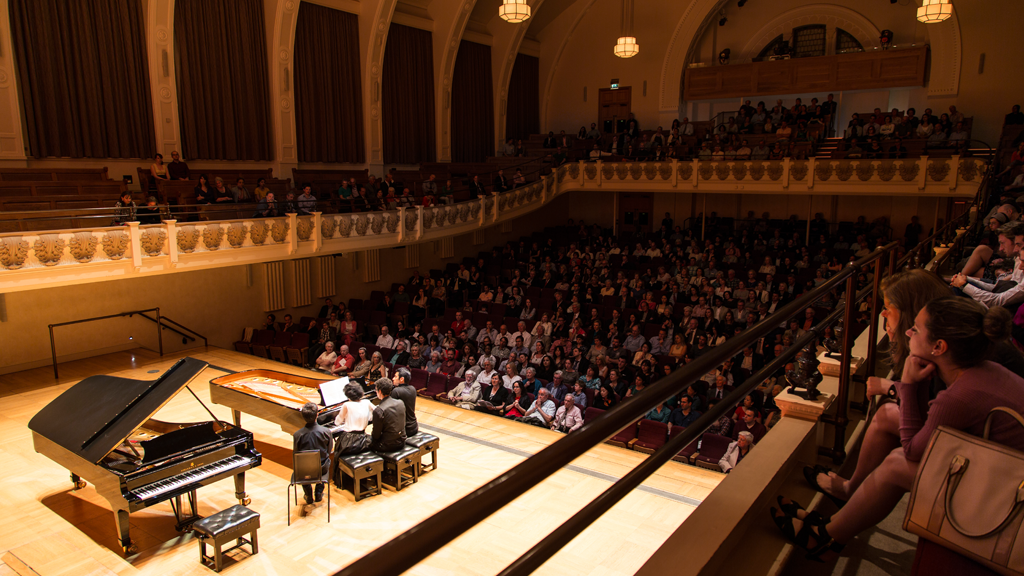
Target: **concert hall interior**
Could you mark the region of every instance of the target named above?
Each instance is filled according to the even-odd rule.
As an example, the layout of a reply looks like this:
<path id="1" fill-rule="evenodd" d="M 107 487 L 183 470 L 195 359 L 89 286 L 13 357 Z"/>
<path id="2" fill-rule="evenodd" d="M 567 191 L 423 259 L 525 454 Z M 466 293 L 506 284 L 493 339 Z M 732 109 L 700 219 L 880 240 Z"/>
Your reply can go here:
<path id="1" fill-rule="evenodd" d="M 0 575 L 202 574 L 221 564 L 196 558 L 214 539 L 251 541 L 222 555 L 226 573 L 279 575 L 424 574 L 984 574 L 1024 572 L 1009 532 L 1024 514 L 1015 504 L 989 556 L 929 531 L 969 507 L 968 527 L 987 524 L 971 506 L 938 506 L 927 528 L 915 522 L 915 474 L 925 475 L 924 434 L 945 421 L 904 407 L 919 389 L 903 369 L 918 360 L 934 367 L 932 405 L 952 397 L 943 376 L 998 368 L 1000 387 L 1024 386 L 1024 223 L 1024 117 L 1013 42 L 1024 5 L 1015 0 L 93 0 L 0 0 L 0 502 L 8 520 L 0 528 Z M 978 324 L 970 366 L 925 358 L 915 323 L 934 306 Z M 327 493 L 304 500 L 302 458 L 319 449 Z M 1006 447 L 1024 444 L 1007 426 L 996 426 Z M 964 432 L 980 436 L 984 417 L 973 414 Z"/>

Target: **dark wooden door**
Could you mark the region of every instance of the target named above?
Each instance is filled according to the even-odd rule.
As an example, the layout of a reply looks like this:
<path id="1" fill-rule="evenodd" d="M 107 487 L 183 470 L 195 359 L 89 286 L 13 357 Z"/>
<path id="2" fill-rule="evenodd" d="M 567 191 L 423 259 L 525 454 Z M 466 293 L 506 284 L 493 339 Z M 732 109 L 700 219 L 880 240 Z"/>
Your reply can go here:
<path id="1" fill-rule="evenodd" d="M 618 216 L 621 226 L 618 232 L 625 233 L 647 234 L 651 232 L 653 223 L 653 198 L 651 194 L 641 193 L 619 193 L 619 212 Z M 630 249 L 634 248 L 630 244 Z"/>
<path id="2" fill-rule="evenodd" d="M 616 89 L 599 89 L 599 126 L 603 133 L 612 133 L 624 131 L 625 127 L 625 122 L 628 118 L 631 110 L 631 87 L 620 87 Z"/>

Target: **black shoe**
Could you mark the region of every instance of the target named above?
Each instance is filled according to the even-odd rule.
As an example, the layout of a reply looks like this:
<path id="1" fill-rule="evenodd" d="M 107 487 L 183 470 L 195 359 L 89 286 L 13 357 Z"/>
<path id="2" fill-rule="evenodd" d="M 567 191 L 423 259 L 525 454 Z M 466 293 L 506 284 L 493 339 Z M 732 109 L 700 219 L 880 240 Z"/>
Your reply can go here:
<path id="1" fill-rule="evenodd" d="M 312 503 L 312 502 L 309 496 L 304 496 L 304 501 L 306 505 L 311 505 Z"/>
<path id="2" fill-rule="evenodd" d="M 319 503 L 320 502 L 323 500 L 323 494 L 321 493 L 316 494 L 314 501 Z"/>

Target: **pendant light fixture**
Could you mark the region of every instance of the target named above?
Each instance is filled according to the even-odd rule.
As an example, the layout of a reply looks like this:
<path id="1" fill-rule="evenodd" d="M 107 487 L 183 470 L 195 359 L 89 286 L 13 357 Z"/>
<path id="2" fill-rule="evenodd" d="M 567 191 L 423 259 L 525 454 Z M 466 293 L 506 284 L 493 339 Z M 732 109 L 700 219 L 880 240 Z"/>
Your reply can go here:
<path id="1" fill-rule="evenodd" d="M 629 58 L 635 56 L 639 51 L 639 46 L 633 33 L 633 0 L 623 0 L 622 19 L 622 35 L 618 38 L 613 51 L 616 56 L 622 58 Z"/>
<path id="2" fill-rule="evenodd" d="M 502 0 L 502 4 L 499 8 L 499 17 L 510 23 L 519 23 L 528 19 L 531 14 L 531 9 L 525 0 Z"/>
<path id="3" fill-rule="evenodd" d="M 929 24 L 934 23 L 938 23 L 947 20 L 952 14 L 952 7 L 951 0 L 923 0 L 923 5 L 917 11 L 917 18 L 920 22 Z"/>

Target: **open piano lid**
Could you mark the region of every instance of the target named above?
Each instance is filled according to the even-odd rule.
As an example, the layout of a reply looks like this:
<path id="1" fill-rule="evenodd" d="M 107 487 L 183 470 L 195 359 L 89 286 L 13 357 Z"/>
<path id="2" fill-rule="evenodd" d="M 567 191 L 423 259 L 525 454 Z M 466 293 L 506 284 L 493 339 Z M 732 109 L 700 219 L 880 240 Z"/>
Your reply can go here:
<path id="1" fill-rule="evenodd" d="M 103 375 L 91 376 L 74 385 L 52 401 L 33 417 L 29 424 L 30 429 L 87 460 L 97 464 L 118 446 L 197 376 L 208 364 L 203 361 L 188 357 L 178 361 L 155 381 L 139 380 Z"/>

